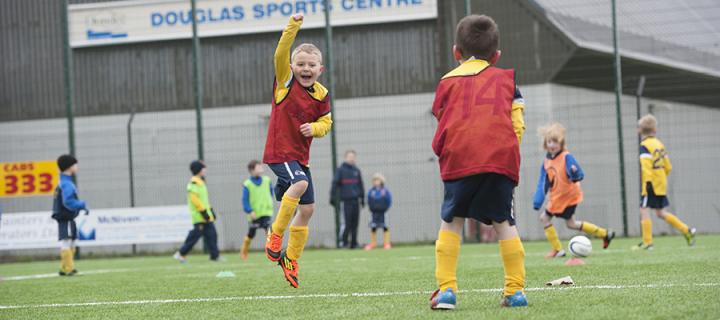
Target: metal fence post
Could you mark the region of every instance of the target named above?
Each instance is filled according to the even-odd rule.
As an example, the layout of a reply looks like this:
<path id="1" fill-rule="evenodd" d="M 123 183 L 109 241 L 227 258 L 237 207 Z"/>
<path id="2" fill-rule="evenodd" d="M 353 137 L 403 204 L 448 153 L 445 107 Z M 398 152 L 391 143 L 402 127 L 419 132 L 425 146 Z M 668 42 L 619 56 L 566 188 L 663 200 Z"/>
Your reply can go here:
<path id="1" fill-rule="evenodd" d="M 620 168 L 620 180 L 621 206 L 623 221 L 623 234 L 626 238 L 629 234 L 627 224 L 627 201 L 625 175 L 624 148 L 622 122 L 621 97 L 622 93 L 622 86 L 621 63 L 618 45 L 618 37 L 616 0 L 611 0 L 612 12 L 612 22 L 613 38 L 614 58 L 615 80 L 615 97 L 616 123 L 618 139 L 618 152 Z"/>
<path id="2" fill-rule="evenodd" d="M 194 101 L 196 112 L 196 129 L 198 149 L 198 159 L 203 161 L 204 157 L 203 130 L 202 121 L 203 98 L 202 77 L 202 68 L 200 62 L 201 58 L 200 41 L 198 36 L 197 25 L 196 0 L 191 0 L 192 20 L 192 32 L 193 36 L 192 41 L 192 59 L 193 77 L 194 97 Z"/>
<path id="3" fill-rule="evenodd" d="M 333 75 L 332 56 L 332 28 L 330 16 L 330 4 L 328 0 L 323 0 L 325 23 L 325 41 L 326 39 L 325 65 L 329 90 L 329 94 L 331 114 L 333 118 L 333 124 L 331 128 L 331 158 L 332 171 L 331 176 L 334 176 L 337 165 L 337 140 L 336 142 L 337 121 L 335 105 L 334 101 L 335 87 Z M 334 205 L 335 223 L 336 246 L 340 248 L 340 238 L 339 234 L 340 228 L 340 209 L 339 205 Z"/>
<path id="4" fill-rule="evenodd" d="M 68 8 L 68 0 L 63 0 L 62 4 L 63 8 L 63 12 L 61 21 L 62 25 L 63 39 L 63 59 L 65 90 L 65 98 L 66 112 L 68 123 L 68 137 L 70 154 L 75 155 L 76 153 L 75 146 L 74 123 L 74 88 L 72 50 L 70 44 Z"/>
<path id="5" fill-rule="evenodd" d="M 134 178 L 134 170 L 132 140 L 132 130 L 131 126 L 134 119 L 135 113 L 136 112 L 132 111 L 128 120 L 126 130 L 127 134 L 128 156 L 129 185 L 130 206 L 135 208 Z"/>

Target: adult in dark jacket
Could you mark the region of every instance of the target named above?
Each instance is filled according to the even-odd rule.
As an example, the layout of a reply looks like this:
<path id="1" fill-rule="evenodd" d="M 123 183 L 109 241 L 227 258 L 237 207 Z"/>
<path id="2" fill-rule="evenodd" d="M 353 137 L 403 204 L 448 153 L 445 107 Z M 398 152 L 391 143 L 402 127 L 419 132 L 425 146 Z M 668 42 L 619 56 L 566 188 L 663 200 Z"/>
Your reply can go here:
<path id="1" fill-rule="evenodd" d="M 330 197 L 331 201 L 331 205 L 336 206 L 342 203 L 344 214 L 344 220 L 340 231 L 342 240 L 341 245 L 353 249 L 358 247 L 357 237 L 359 221 L 360 208 L 365 206 L 365 197 L 362 176 L 361 172 L 356 165 L 356 153 L 353 149 L 345 152 L 345 161 L 337 170 L 333 178 Z"/>

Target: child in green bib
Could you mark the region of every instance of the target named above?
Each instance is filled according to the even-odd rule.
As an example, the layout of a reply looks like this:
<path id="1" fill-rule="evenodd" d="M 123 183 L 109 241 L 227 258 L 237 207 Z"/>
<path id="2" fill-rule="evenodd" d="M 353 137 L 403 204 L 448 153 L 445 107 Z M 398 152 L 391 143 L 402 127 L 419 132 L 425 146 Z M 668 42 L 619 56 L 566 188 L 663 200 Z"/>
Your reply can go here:
<path id="1" fill-rule="evenodd" d="M 250 178 L 246 179 L 243 184 L 243 204 L 244 210 L 247 216 L 249 228 L 246 236 L 244 239 L 240 255 L 243 260 L 247 259 L 249 248 L 258 228 L 264 229 L 266 235 L 270 227 L 273 213 L 273 188 L 271 180 L 268 176 L 263 175 L 264 171 L 263 164 L 257 160 L 253 160 L 248 163 L 248 170 L 250 174 Z"/>

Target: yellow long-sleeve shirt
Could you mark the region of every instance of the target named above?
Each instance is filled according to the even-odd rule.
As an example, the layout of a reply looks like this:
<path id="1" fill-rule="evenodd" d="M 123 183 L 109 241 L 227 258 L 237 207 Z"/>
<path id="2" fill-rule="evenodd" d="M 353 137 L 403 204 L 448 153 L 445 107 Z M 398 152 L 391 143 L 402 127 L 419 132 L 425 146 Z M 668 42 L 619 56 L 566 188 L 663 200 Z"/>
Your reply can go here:
<path id="1" fill-rule="evenodd" d="M 286 98 L 290 91 L 290 84 L 293 79 L 293 75 L 291 67 L 291 49 L 302 24 L 303 20 L 298 21 L 291 17 L 289 23 L 283 31 L 274 55 L 274 61 L 275 77 L 277 84 L 275 88 L 274 99 L 278 105 Z M 326 114 L 311 123 L 313 137 L 323 137 L 331 130 L 332 122 L 331 114 Z M 308 94 L 317 100 L 321 101 L 327 96 L 328 91 L 323 85 L 316 81 L 310 88 L 306 88 Z"/>

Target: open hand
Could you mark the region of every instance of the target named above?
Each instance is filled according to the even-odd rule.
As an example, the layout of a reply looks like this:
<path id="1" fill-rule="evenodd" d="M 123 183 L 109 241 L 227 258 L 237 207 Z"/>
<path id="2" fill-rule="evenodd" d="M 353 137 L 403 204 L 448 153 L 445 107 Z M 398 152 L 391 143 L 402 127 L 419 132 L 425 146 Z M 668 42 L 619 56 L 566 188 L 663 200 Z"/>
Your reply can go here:
<path id="1" fill-rule="evenodd" d="M 295 21 L 302 21 L 304 19 L 304 15 L 301 13 L 297 13 L 299 14 L 296 14 L 292 16 Z"/>
<path id="2" fill-rule="evenodd" d="M 309 123 L 305 123 L 300 126 L 300 131 L 304 137 L 312 137 L 312 127 Z"/>

